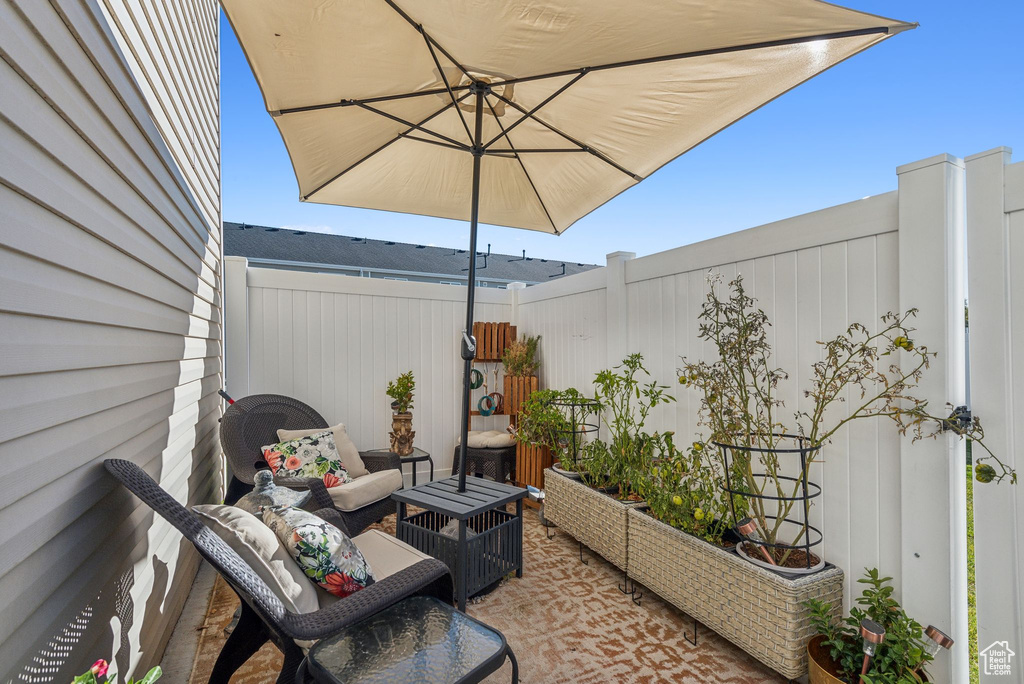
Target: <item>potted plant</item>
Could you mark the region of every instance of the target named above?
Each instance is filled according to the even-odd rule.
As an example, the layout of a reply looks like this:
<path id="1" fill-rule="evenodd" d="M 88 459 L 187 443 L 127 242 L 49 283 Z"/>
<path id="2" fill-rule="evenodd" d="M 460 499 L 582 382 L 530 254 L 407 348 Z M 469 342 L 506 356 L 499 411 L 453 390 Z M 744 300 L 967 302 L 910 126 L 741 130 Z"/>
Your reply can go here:
<path id="1" fill-rule="evenodd" d="M 710 433 L 710 441 L 718 447 L 725 490 L 730 496 L 733 524 L 744 528 L 746 539 L 736 550 L 751 562 L 786 573 L 815 572 L 825 568 L 825 561 L 812 550 L 821 540 L 821 533 L 810 526 L 807 518 L 812 498 L 821 490 L 807 480 L 809 470 L 833 436 L 851 421 L 875 417 L 892 419 L 901 433 L 909 432 L 918 440 L 951 428 L 985 448 L 980 424 L 976 421 L 963 424 L 927 413 L 927 402 L 912 395 L 935 353 L 913 341 L 913 328 L 909 325 L 917 310 L 885 314 L 876 333 L 858 322 L 823 345 L 823 359 L 812 365 L 810 388 L 803 393 L 810 399 L 810 408 L 796 413 L 792 424 L 785 424 L 779 417 L 786 409 L 777 392 L 779 383 L 789 376 L 784 370 L 773 366 L 768 317 L 746 293 L 741 276 L 729 283 L 730 295 L 724 299 L 717 294 L 721 276 L 712 276 L 706 301 L 699 316 L 701 338 L 717 347 L 717 361 L 684 362 L 678 372 L 679 382 L 701 393 L 700 422 Z M 987 457 L 1003 468 L 1001 474 L 986 463 L 986 475 L 997 480 L 1009 476 L 1013 482 L 1016 474 L 990 452 Z M 828 410 L 851 396 L 856 398 L 845 416 Z"/>
<path id="2" fill-rule="evenodd" d="M 595 378 L 596 391 L 592 402 L 602 410 L 609 440 L 594 439 L 582 445 L 571 467 L 580 474 L 581 482 L 553 476 L 547 480 L 545 506 L 546 518 L 623 570 L 627 568 L 628 510 L 643 503 L 638 493 L 639 473 L 661 459 L 671 446 L 671 435 L 648 434 L 643 429 L 652 407 L 675 400 L 666 393 L 667 387 L 654 381 L 642 382 L 641 376 L 649 376 L 640 354 L 632 354 L 614 369 L 600 371 Z"/>
<path id="3" fill-rule="evenodd" d="M 505 350 L 502 355 L 502 360 L 505 374 L 503 383 L 504 387 L 504 400 L 506 407 L 505 412 L 512 417 L 517 416 L 522 405 L 532 394 L 538 390 L 539 382 L 537 375 L 540 365 L 537 355 L 540 336 L 528 337 L 514 341 Z"/>
<path id="4" fill-rule="evenodd" d="M 89 670 L 73 679 L 71 684 L 117 684 L 117 674 L 109 669 L 109 663 L 103 659 L 99 659 L 91 666 Z M 133 678 L 125 681 L 125 684 L 151 684 L 162 677 L 162 669 L 157 666 L 152 668 L 139 681 Z"/>
<path id="5" fill-rule="evenodd" d="M 414 376 L 412 370 L 400 375 L 393 381 L 388 382 L 386 393 L 392 400 L 391 405 L 393 412 L 392 430 L 389 434 L 390 438 L 391 450 L 400 456 L 406 456 L 412 453 L 415 433 L 412 429 L 412 413 L 415 384 Z"/>
<path id="6" fill-rule="evenodd" d="M 595 379 L 595 401 L 601 408 L 609 441 L 596 439 L 588 443 L 583 449 L 579 465 L 584 482 L 593 487 L 617 492 L 617 496 L 622 500 L 638 501 L 638 479 L 641 473 L 647 472 L 652 461 L 659 459 L 663 450 L 671 445 L 671 439 L 667 444 L 661 436 L 647 434 L 644 429 L 651 410 L 658 405 L 672 402 L 676 399 L 667 393 L 668 386 L 659 384 L 653 380 L 643 383 L 638 376 L 651 376 L 643 364 L 643 356 L 639 353 L 628 355 L 618 367 L 597 372 Z"/>
<path id="7" fill-rule="evenodd" d="M 563 391 L 551 389 L 533 391 L 521 404 L 517 412 L 517 419 L 513 435 L 519 445 L 544 450 L 553 462 L 566 461 L 559 469 L 564 474 L 578 477 L 572 465 L 572 459 L 566 458 L 568 443 L 566 436 L 571 432 L 571 424 L 565 415 L 561 405 L 563 399 L 579 395 L 577 390 L 572 388 Z"/>
<path id="8" fill-rule="evenodd" d="M 810 684 L 862 683 L 867 684 L 912 684 L 928 681 L 925 669 L 941 648 L 949 649 L 954 641 L 932 625 L 926 629 L 907 615 L 892 596 L 891 577 L 880 577 L 877 569 L 870 569 L 858 582 L 867 586 L 846 618 L 839 621 L 837 611 L 832 604 L 818 600 L 809 600 L 808 606 L 815 635 L 807 644 Z"/>

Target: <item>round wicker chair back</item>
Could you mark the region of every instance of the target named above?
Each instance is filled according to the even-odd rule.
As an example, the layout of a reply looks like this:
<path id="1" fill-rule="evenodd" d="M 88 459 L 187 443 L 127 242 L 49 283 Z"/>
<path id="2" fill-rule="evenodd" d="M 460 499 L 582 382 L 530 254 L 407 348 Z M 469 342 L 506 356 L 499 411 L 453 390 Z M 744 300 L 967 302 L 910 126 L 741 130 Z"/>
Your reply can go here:
<path id="1" fill-rule="evenodd" d="M 283 395 L 257 394 L 241 398 L 227 408 L 221 420 L 220 437 L 222 448 L 234 475 L 240 482 L 250 485 L 257 470 L 266 466 L 261 448 L 278 442 L 277 429 L 298 430 L 328 428 L 328 422 L 312 408 L 300 401 Z"/>

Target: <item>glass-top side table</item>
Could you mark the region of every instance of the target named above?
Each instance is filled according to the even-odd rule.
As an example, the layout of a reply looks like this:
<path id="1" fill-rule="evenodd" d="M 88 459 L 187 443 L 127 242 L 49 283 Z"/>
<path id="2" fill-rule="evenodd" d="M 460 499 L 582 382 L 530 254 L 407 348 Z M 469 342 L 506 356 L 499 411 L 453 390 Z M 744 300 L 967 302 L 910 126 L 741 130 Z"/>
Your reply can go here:
<path id="1" fill-rule="evenodd" d="M 416 464 L 424 461 L 428 461 L 430 465 L 430 481 L 434 481 L 434 466 L 431 455 L 427 452 L 417 447 L 413 447 L 412 453 L 406 456 L 400 456 L 402 465 L 411 464 L 412 487 L 417 485 Z M 367 451 L 367 453 L 391 453 L 391 449 L 385 448 L 380 449 L 372 449 Z"/>
<path id="2" fill-rule="evenodd" d="M 501 633 L 432 597 L 414 596 L 405 599 L 370 617 L 318 642 L 310 651 L 300 671 L 299 682 L 313 681 L 322 684 L 394 684 L 407 682 L 447 684 L 478 683 L 501 666 L 507 656 L 512 662 L 512 683 L 518 682 L 518 666 L 514 654 Z"/>

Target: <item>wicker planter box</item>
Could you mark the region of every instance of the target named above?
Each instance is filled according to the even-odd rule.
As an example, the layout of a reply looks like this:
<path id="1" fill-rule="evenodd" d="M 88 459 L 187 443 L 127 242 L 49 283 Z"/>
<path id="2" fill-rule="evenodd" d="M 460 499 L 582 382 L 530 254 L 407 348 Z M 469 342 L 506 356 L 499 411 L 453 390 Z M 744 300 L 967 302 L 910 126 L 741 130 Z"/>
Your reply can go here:
<path id="1" fill-rule="evenodd" d="M 838 617 L 842 607 L 843 573 L 838 567 L 828 566 L 820 572 L 797 579 L 788 579 L 750 564 L 735 554 L 699 540 L 653 518 L 642 510 L 629 510 L 628 575 L 785 677 L 796 678 L 807 672 L 807 644 L 813 633 L 804 601 L 814 598 L 833 603 Z"/>
<path id="2" fill-rule="evenodd" d="M 644 504 L 638 503 L 624 503 L 590 488 L 579 481 L 572 480 L 549 469 L 545 471 L 545 518 L 624 571 L 627 565 L 628 510 Z"/>

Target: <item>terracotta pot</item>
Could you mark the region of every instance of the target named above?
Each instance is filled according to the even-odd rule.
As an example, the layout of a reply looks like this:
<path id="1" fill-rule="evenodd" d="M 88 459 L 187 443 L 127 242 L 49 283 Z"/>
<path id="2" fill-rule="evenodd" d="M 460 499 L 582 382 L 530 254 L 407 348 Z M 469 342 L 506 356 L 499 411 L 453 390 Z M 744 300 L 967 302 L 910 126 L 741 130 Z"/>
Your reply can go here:
<path id="1" fill-rule="evenodd" d="M 392 429 L 391 433 L 389 434 L 391 447 L 391 451 L 401 456 L 407 456 L 411 454 L 413 450 L 413 440 L 416 434 L 412 429 L 412 416 L 411 412 L 393 414 Z"/>

